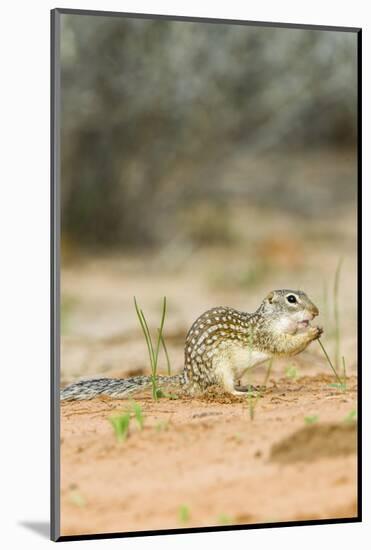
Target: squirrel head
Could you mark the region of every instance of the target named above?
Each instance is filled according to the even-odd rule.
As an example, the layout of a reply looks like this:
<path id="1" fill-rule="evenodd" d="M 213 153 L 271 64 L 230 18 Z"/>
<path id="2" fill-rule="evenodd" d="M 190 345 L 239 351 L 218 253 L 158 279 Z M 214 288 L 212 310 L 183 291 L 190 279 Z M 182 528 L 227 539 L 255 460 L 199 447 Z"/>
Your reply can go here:
<path id="1" fill-rule="evenodd" d="M 278 331 L 293 334 L 301 330 L 307 329 L 310 323 L 319 313 L 317 306 L 310 300 L 306 293 L 300 290 L 295 290 L 284 289 L 280 290 L 275 290 L 270 292 L 263 301 L 258 312 L 265 317 L 271 318 Z"/>

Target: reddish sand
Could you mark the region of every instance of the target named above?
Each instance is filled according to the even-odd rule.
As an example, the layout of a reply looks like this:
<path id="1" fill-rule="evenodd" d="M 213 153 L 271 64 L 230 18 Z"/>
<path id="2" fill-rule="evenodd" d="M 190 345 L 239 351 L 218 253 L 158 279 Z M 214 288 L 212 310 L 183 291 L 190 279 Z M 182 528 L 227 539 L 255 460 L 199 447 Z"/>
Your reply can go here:
<path id="1" fill-rule="evenodd" d="M 346 418 L 356 406 L 356 377 L 348 377 L 346 392 L 342 392 L 329 385 L 335 380 L 330 376 L 316 374 L 292 380 L 285 378 L 270 381 L 266 390 L 255 406 L 253 420 L 248 399 L 228 397 L 217 391 L 211 391 L 201 398 L 162 399 L 154 403 L 148 393 L 136 397 L 136 402 L 141 404 L 144 416 L 144 428 L 140 428 L 135 420 L 131 420 L 128 438 L 121 443 L 117 442 L 108 417 L 131 408 L 128 400 L 95 399 L 87 402 L 63 402 L 61 408 L 61 531 L 63 535 L 162 529 L 230 524 L 245 524 L 297 520 L 352 517 L 356 516 L 356 424 Z"/>
<path id="2" fill-rule="evenodd" d="M 299 288 L 305 290 L 321 311 L 316 323 L 324 327 L 323 343 L 333 360 L 336 352 L 334 292 L 335 273 L 342 257 L 338 300 L 340 331 L 339 361 L 344 355 L 348 377 L 347 392 L 341 392 L 330 386 L 335 380 L 318 344 L 314 342 L 301 355 L 274 362 L 267 390 L 256 406 L 252 421 L 246 399 L 229 398 L 215 392 L 194 400 L 183 398 L 153 402 L 149 394 L 134 397 L 143 407 L 144 425 L 143 431 L 132 420 L 128 440 L 117 443 L 108 416 L 128 409 L 130 402 L 96 399 L 89 402 L 61 403 L 61 529 L 63 535 L 176 528 L 213 525 L 356 516 L 356 479 L 355 426 L 344 420 L 356 407 L 357 338 L 355 212 L 350 204 L 348 211 L 324 221 L 289 216 L 279 210 L 237 210 L 232 217 L 239 238 L 233 246 L 203 248 L 182 246 L 172 239 L 160 254 L 92 258 L 80 256 L 63 262 L 61 368 L 62 385 L 91 376 L 124 377 L 150 373 L 147 349 L 134 308 L 133 295 L 137 298 L 146 315 L 152 334 L 156 334 L 161 312 L 162 296 L 167 295 L 168 307 L 164 332 L 173 374 L 183 368 L 184 342 L 188 329 L 199 314 L 215 305 L 228 305 L 244 311 L 254 311 L 269 291 L 276 288 Z M 250 383 L 262 384 L 267 365 L 252 370 Z M 159 373 L 167 373 L 165 357 L 161 353 Z M 308 425 L 304 417 L 318 417 L 314 424 Z"/>

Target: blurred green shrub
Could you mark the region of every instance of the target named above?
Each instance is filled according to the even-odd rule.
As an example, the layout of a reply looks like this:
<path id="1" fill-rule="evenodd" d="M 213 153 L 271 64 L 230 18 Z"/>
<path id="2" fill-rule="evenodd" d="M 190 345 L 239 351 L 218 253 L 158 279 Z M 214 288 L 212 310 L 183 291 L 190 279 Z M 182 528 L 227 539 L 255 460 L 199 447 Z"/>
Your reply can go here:
<path id="1" fill-rule="evenodd" d="M 222 191 L 218 187 L 224 160 L 234 151 L 247 151 L 253 156 L 272 151 L 291 152 L 303 148 L 354 146 L 356 129 L 356 35 L 340 32 L 262 28 L 239 25 L 224 25 L 72 15 L 63 15 L 61 41 L 62 79 L 62 230 L 66 238 L 88 247 L 146 247 L 165 242 L 176 229 L 177 209 L 193 198 L 212 201 Z M 217 224 L 215 238 L 224 238 L 226 234 Z M 222 193 L 232 192 L 234 183 L 232 179 Z M 245 181 L 253 189 L 261 182 Z"/>

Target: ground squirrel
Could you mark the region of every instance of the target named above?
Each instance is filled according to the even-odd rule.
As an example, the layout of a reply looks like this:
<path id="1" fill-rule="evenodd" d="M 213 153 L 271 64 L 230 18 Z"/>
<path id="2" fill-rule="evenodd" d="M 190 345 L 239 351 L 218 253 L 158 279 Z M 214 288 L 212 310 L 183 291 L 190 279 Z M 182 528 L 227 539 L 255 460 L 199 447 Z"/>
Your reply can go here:
<path id="1" fill-rule="evenodd" d="M 251 368 L 275 356 L 294 355 L 300 353 L 314 340 L 318 339 L 323 332 L 320 327 L 310 325 L 310 321 L 319 313 L 318 309 L 302 290 L 276 290 L 269 293 L 254 313 L 241 312 L 229 307 L 215 307 L 205 312 L 194 322 L 187 335 L 185 345 L 185 362 L 183 372 L 173 376 L 158 376 L 158 386 L 179 386 L 191 395 L 201 392 L 211 385 L 219 385 L 227 392 L 234 395 L 242 395 L 247 389 L 237 384 L 247 369 Z M 113 379 L 105 378 L 86 380 L 75 383 L 62 390 L 61 400 L 75 400 L 88 399 L 101 395 L 108 395 L 114 398 L 124 397 L 151 385 L 151 376 L 139 376 L 127 379 Z"/>

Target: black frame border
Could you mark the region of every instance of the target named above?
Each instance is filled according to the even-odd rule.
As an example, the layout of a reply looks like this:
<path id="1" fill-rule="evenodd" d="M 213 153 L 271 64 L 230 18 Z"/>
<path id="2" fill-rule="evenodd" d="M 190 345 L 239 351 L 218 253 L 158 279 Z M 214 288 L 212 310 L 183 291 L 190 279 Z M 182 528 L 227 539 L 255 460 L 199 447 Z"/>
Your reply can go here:
<path id="1" fill-rule="evenodd" d="M 362 139 L 362 29 L 358 27 L 348 27 L 308 24 L 298 24 L 183 16 L 58 8 L 51 10 L 51 66 L 50 155 L 51 163 L 50 212 L 51 220 L 50 255 L 51 259 L 50 270 L 51 303 L 50 310 L 51 357 L 50 418 L 51 463 L 50 474 L 50 539 L 57 542 L 68 541 L 139 537 L 172 534 L 201 533 L 301 526 L 341 524 L 362 522 L 362 335 L 361 330 L 362 308 Z M 79 15 L 177 21 L 262 27 L 327 31 L 357 33 L 357 283 L 357 322 L 357 359 L 358 392 L 357 413 L 358 417 L 357 430 L 357 516 L 349 518 L 336 518 L 270 523 L 183 528 L 73 535 L 60 535 L 60 401 L 59 397 L 60 379 L 60 233 L 61 226 L 60 213 L 60 171 L 61 165 L 60 152 L 61 100 L 60 75 L 60 15 Z"/>

